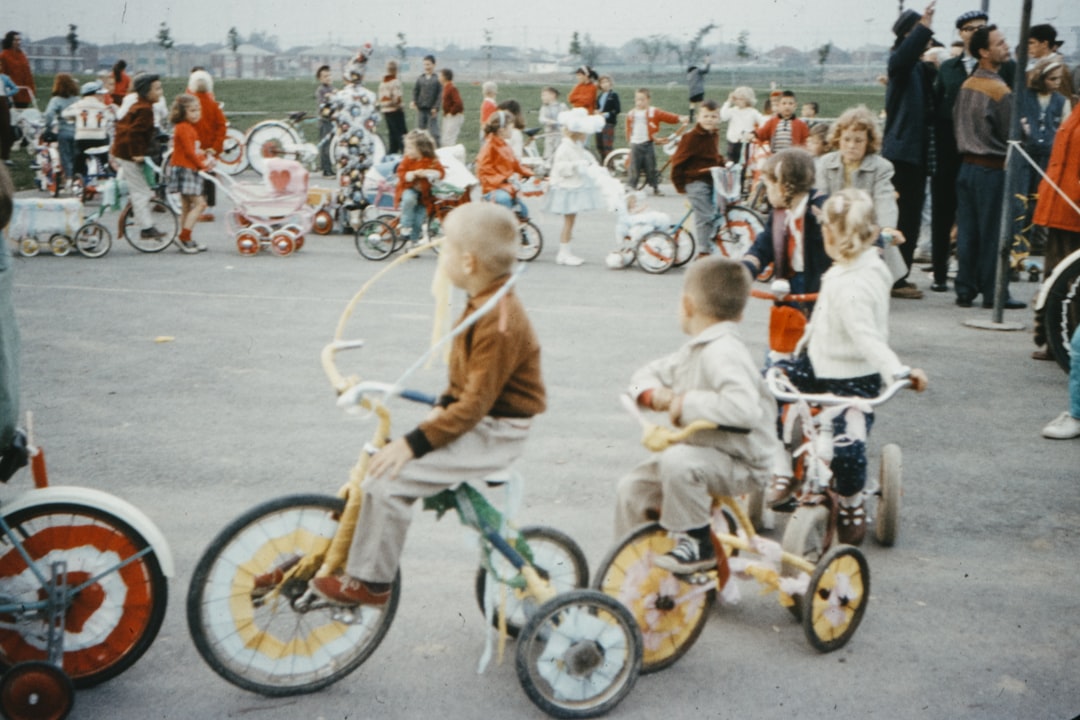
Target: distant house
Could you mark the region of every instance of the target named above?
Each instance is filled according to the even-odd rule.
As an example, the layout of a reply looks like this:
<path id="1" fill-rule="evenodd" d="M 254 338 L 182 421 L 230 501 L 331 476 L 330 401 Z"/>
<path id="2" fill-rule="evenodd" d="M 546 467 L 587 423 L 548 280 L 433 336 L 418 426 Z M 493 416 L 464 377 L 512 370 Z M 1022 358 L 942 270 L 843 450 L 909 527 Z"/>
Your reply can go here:
<path id="1" fill-rule="evenodd" d="M 210 56 L 210 73 L 216 78 L 238 78 L 261 79 L 276 77 L 275 72 L 275 53 L 271 52 L 250 44 L 245 43 L 238 46 L 234 53 L 229 47 L 223 47 L 212 52 Z"/>
<path id="2" fill-rule="evenodd" d="M 340 82 L 343 66 L 356 54 L 356 49 L 337 45 L 321 45 L 312 47 L 307 46 L 291 48 L 277 55 L 274 60 L 275 76 L 283 78 L 296 77 L 314 79 L 315 71 L 323 65 L 328 65 L 332 71 L 332 76 L 335 83 Z"/>
<path id="3" fill-rule="evenodd" d="M 99 49 L 97 45 L 80 42 L 74 56 L 70 51 L 67 38 L 63 36 L 56 36 L 30 42 L 24 42 L 22 48 L 30 63 L 32 72 L 36 75 L 53 75 L 60 72 L 75 73 L 79 74 L 96 70 L 98 65 Z"/>

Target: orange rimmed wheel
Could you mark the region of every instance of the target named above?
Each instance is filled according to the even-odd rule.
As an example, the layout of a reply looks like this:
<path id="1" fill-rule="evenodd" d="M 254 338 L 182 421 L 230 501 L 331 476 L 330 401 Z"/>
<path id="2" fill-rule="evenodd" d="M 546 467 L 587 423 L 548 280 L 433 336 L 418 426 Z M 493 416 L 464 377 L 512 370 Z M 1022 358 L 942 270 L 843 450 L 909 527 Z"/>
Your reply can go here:
<path id="1" fill-rule="evenodd" d="M 241 255 L 252 256 L 259 252 L 261 241 L 261 236 L 253 230 L 246 228 L 236 233 L 236 242 L 238 250 Z"/>
<path id="2" fill-rule="evenodd" d="M 333 217 L 329 211 L 325 210 L 318 210 L 313 217 L 312 231 L 319 235 L 326 235 L 331 233 L 333 229 L 334 223 Z"/>
<path id="3" fill-rule="evenodd" d="M 74 690 L 71 680 L 61 669 L 50 663 L 42 661 L 32 661 L 18 664 L 9 670 L 0 681 L 0 710 L 5 718 L 12 720 L 61 720 L 67 717 L 74 704 Z"/>
<path id="4" fill-rule="evenodd" d="M 167 582 L 156 555 L 141 534 L 113 514 L 89 505 L 56 502 L 29 507 L 4 517 L 34 566 L 29 566 L 24 555 L 8 544 L 0 556 L 0 595 L 7 599 L 9 606 L 23 604 L 29 608 L 45 599 L 47 589 L 38 577 L 51 578 L 53 562 L 66 562 L 67 596 L 62 610 L 64 637 L 61 667 L 77 687 L 90 687 L 111 678 L 128 668 L 149 648 L 163 621 L 167 600 Z M 40 661 L 48 658 L 47 636 L 48 612 L 39 608 L 3 613 L 4 626 L 0 628 L 0 664 L 4 669 L 30 661 Z"/>
<path id="5" fill-rule="evenodd" d="M 289 255 L 296 249 L 295 236 L 289 229 L 280 229 L 273 232 L 270 237 L 270 247 L 272 252 L 276 255 L 283 257 Z"/>

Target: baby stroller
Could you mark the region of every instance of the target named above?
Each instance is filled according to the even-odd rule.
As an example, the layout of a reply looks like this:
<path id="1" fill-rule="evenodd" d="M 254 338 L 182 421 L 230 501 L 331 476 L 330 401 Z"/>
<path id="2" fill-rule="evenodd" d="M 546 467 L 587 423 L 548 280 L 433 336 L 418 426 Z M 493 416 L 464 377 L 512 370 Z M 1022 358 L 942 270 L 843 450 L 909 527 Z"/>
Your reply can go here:
<path id="1" fill-rule="evenodd" d="M 309 174 L 302 164 L 293 160 L 266 158 L 262 184 L 241 184 L 227 175 L 202 173 L 203 178 L 214 183 L 235 205 L 226 217 L 226 229 L 235 236 L 238 251 L 243 255 L 254 255 L 267 246 L 275 255 L 286 256 L 303 246 L 304 234 L 311 230 L 315 209 L 308 204 L 308 192 Z"/>

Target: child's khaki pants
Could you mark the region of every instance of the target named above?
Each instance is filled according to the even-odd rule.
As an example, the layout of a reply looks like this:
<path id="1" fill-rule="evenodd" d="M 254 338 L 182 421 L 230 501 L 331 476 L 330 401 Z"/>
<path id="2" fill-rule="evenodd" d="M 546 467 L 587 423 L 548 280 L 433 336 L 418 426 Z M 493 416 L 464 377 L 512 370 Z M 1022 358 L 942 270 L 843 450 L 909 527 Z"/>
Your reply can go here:
<path id="1" fill-rule="evenodd" d="M 475 428 L 447 445 L 407 463 L 395 480 L 387 476 L 366 478 L 363 485 L 364 496 L 345 571 L 349 576 L 370 582 L 391 583 L 398 571 L 399 561 L 413 513 L 412 505 L 417 499 L 428 497 L 467 481 L 474 481 L 504 470 L 522 454 L 531 419 L 500 419 L 485 417 Z"/>

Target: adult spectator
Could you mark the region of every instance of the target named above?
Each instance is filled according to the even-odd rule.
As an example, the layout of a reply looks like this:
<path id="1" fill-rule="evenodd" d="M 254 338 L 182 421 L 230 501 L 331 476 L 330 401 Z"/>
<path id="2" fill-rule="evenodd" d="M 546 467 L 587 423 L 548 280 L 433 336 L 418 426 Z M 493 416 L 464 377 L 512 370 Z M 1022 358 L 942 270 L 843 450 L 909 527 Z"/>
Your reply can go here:
<path id="1" fill-rule="evenodd" d="M 32 102 L 31 92 L 36 92 L 36 86 L 29 62 L 21 47 L 21 35 L 16 31 L 9 31 L 4 37 L 0 47 L 0 61 L 3 65 L 4 71 L 20 89 L 12 99 L 15 108 L 19 109 L 31 107 Z"/>
<path id="2" fill-rule="evenodd" d="M 933 283 L 931 289 L 938 292 L 948 291 L 947 274 L 951 252 L 952 232 L 956 219 L 956 182 L 960 163 L 952 117 L 955 101 L 961 85 L 973 72 L 977 63 L 970 51 L 970 40 L 974 32 L 988 24 L 988 15 L 979 9 L 963 13 L 956 19 L 955 26 L 960 38 L 961 52 L 940 65 L 934 85 L 935 110 L 934 125 L 935 153 L 935 169 L 931 181 L 931 234 Z M 1015 71 L 1015 61 L 1009 60 L 999 68 L 998 74 L 1011 86 Z"/>
<path id="3" fill-rule="evenodd" d="M 918 237 L 925 197 L 926 179 L 930 171 L 928 151 L 931 141 L 934 68 L 921 59 L 931 40 L 934 6 L 932 1 L 921 15 L 913 10 L 905 10 L 892 27 L 896 38 L 888 62 L 885 109 L 886 115 L 882 155 L 892 163 L 895 171 L 892 182 L 898 197 L 898 215 L 897 228 L 906 240 L 899 249 L 908 272 L 893 285 L 892 296 L 897 298 L 918 299 L 924 295 L 908 278 Z"/>
<path id="4" fill-rule="evenodd" d="M 581 107 L 591 114 L 596 112 L 598 88 L 595 84 L 599 77 L 595 70 L 588 66 L 581 66 L 574 71 L 577 83 L 567 96 L 571 108 Z"/>
<path id="5" fill-rule="evenodd" d="M 1044 265 L 1047 276 L 1053 272 L 1054 267 L 1063 259 L 1080 248 L 1080 216 L 1069 204 L 1080 205 L 1080 111 L 1075 109 L 1060 126 L 1055 139 L 1046 172 L 1048 180 L 1043 178 L 1038 190 L 1038 200 L 1033 219 L 1036 225 L 1047 228 L 1047 234 Z M 1045 330 L 1041 325 L 1041 314 L 1036 316 L 1035 341 L 1040 348 L 1032 354 L 1035 359 L 1053 359 L 1041 348 L 1045 343 Z M 1064 192 L 1065 198 L 1052 186 L 1051 182 Z"/>
<path id="6" fill-rule="evenodd" d="M 192 72 L 189 77 L 187 90 L 199 101 L 201 112 L 199 121 L 194 125 L 202 151 L 211 157 L 216 159 L 223 151 L 228 123 L 222 110 L 213 93 L 213 78 L 207 71 L 200 69 Z M 208 222 L 214 220 L 213 209 L 216 204 L 215 184 L 207 181 L 204 185 L 204 193 L 207 203 L 207 210 L 197 219 L 201 222 Z"/>
<path id="7" fill-rule="evenodd" d="M 866 191 L 873 200 L 877 224 L 884 230 L 894 229 L 897 222 L 898 213 L 897 202 L 892 183 L 894 171 L 892 163 L 879 154 L 882 139 L 877 120 L 873 113 L 862 104 L 843 112 L 830 128 L 828 146 L 838 148 L 816 159 L 815 186 L 818 191 L 831 195 L 845 188 L 853 188 Z"/>
<path id="8" fill-rule="evenodd" d="M 442 93 L 442 86 L 435 72 L 436 60 L 433 55 L 427 55 L 422 60 L 423 72 L 418 78 L 414 86 L 411 107 L 417 111 L 417 129 L 423 129 L 428 131 L 438 146 L 439 140 L 438 114 L 441 103 Z"/>
<path id="9" fill-rule="evenodd" d="M 5 73 L 2 60 L 0 60 L 0 161 L 9 166 L 14 165 L 10 158 L 10 152 L 15 140 L 11 114 L 11 98 L 16 94 L 18 90 L 14 83 Z"/>
<path id="10" fill-rule="evenodd" d="M 114 81 L 114 86 L 111 92 L 113 103 L 118 105 L 122 103 L 125 96 L 129 93 L 131 84 L 131 76 L 126 72 L 127 64 L 125 60 L 121 59 L 114 64 L 111 71 Z"/>
<path id="11" fill-rule="evenodd" d="M 955 282 L 956 304 L 962 307 L 971 307 L 975 298 L 981 294 L 984 309 L 993 306 L 1001 217 L 1001 203 L 1005 201 L 1005 163 L 1012 105 L 1012 92 L 997 71 L 1011 54 L 1004 34 L 994 25 L 987 25 L 972 33 L 969 49 L 978 62 L 974 73 L 961 86 L 954 109 L 953 119 L 961 162 L 957 180 L 957 242 L 958 270 Z M 1005 308 L 1022 309 L 1027 304 L 1011 299 L 1006 293 Z"/>
<path id="12" fill-rule="evenodd" d="M 407 128 L 406 120 L 403 106 L 403 91 L 402 84 L 398 76 L 398 63 L 393 60 L 387 60 L 385 68 L 385 74 L 378 88 L 378 95 L 381 114 L 385 120 L 388 134 L 388 142 L 387 153 L 392 154 L 401 154 L 404 148 L 403 141 Z"/>
<path id="13" fill-rule="evenodd" d="M 1062 82 L 1058 91 L 1075 105 L 1077 100 L 1076 90 L 1072 76 L 1066 67 L 1064 58 L 1059 51 L 1064 42 L 1057 39 L 1057 31 L 1051 24 L 1039 24 L 1032 26 L 1029 30 L 1028 48 L 1029 60 L 1027 71 L 1033 70 L 1037 63 L 1045 59 L 1057 61 L 1062 64 Z"/>
<path id="14" fill-rule="evenodd" d="M 457 144 L 459 134 L 464 122 L 464 105 L 460 93 L 453 82 L 454 74 L 450 68 L 443 68 L 438 72 L 442 87 L 442 99 L 443 121 L 441 131 L 441 147 L 447 147 Z"/>

